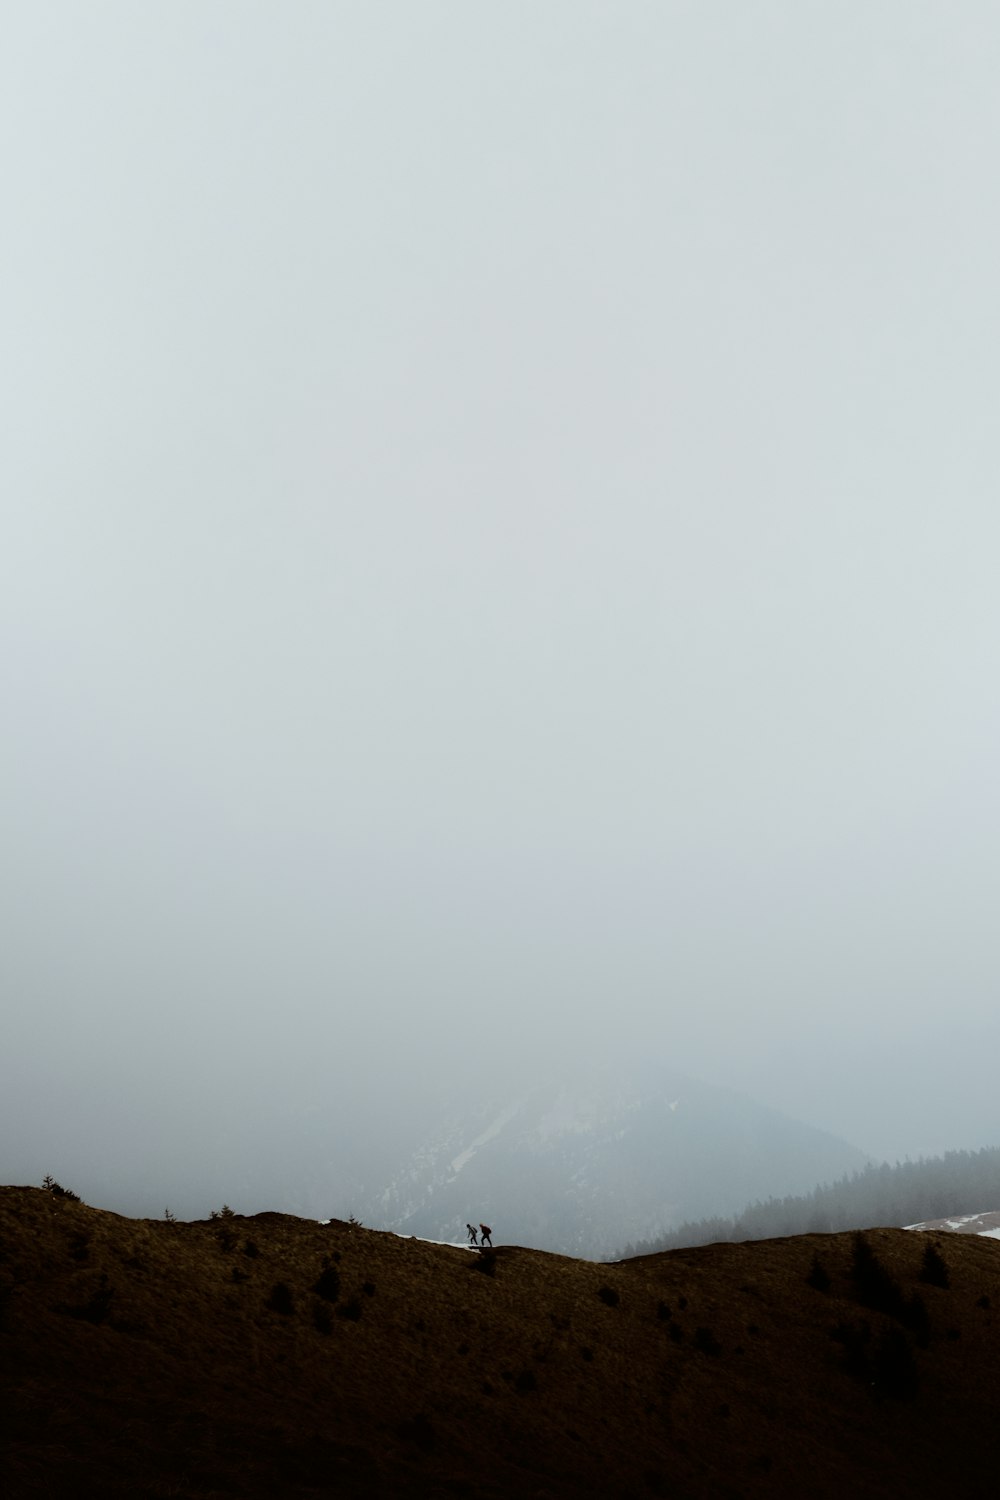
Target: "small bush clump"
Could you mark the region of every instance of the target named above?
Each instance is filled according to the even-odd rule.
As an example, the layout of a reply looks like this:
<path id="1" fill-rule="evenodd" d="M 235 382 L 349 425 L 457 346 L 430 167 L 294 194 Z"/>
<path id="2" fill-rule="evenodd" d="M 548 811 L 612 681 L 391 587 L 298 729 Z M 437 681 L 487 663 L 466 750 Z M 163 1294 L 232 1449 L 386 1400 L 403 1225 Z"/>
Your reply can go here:
<path id="1" fill-rule="evenodd" d="M 294 1299 L 290 1288 L 283 1281 L 275 1284 L 265 1305 L 269 1309 L 285 1316 L 291 1316 L 294 1312 Z"/>
<path id="2" fill-rule="evenodd" d="M 947 1289 L 950 1285 L 949 1271 L 946 1263 L 934 1243 L 928 1243 L 925 1249 L 922 1267 L 920 1274 L 920 1280 L 925 1283 Z"/>
<path id="3" fill-rule="evenodd" d="M 42 1183 L 43 1188 L 54 1196 L 63 1198 L 69 1201 L 77 1202 L 81 1201 L 80 1196 L 71 1190 L 67 1189 L 62 1186 L 50 1175 L 46 1175 Z"/>
<path id="4" fill-rule="evenodd" d="M 915 1333 L 918 1343 L 926 1344 L 930 1335 L 930 1325 L 926 1306 L 918 1292 L 908 1298 L 900 1285 L 878 1258 L 861 1232 L 854 1235 L 851 1276 L 857 1289 L 858 1299 L 864 1306 L 887 1315 Z"/>
<path id="5" fill-rule="evenodd" d="M 321 1298 L 330 1303 L 335 1303 L 339 1300 L 341 1282 L 339 1272 L 331 1264 L 325 1264 L 318 1279 L 312 1288 L 313 1292 Z"/>
<path id="6" fill-rule="evenodd" d="M 811 1269 L 806 1279 L 808 1285 L 814 1289 L 823 1293 L 828 1292 L 831 1286 L 831 1278 L 817 1255 L 814 1253 Z"/>

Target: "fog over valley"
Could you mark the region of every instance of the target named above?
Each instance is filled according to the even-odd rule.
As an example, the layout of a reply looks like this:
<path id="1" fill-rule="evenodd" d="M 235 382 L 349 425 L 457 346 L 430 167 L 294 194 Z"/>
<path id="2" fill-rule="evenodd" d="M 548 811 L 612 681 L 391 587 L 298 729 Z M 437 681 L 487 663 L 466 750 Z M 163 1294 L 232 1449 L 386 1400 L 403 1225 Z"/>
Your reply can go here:
<path id="1" fill-rule="evenodd" d="M 587 1255 L 772 1194 L 796 1193 L 874 1162 L 997 1146 L 1000 620 L 997 468 L 1000 15 L 987 3 L 761 4 L 447 4 L 63 4 L 10 15 L 0 76 L 6 171 L 0 578 L 0 896 L 0 1182 L 37 1185 L 49 1172 L 99 1207 L 144 1214 L 279 1210 L 444 1238 L 487 1215 L 501 1238 Z"/>

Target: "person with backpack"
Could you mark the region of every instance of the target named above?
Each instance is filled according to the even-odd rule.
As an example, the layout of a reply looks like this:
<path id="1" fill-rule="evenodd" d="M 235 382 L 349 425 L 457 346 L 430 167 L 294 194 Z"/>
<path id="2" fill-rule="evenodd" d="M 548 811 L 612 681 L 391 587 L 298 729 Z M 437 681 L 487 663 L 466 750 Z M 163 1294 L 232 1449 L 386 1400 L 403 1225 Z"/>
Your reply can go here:
<path id="1" fill-rule="evenodd" d="M 481 1223 L 479 1227 L 481 1240 L 481 1247 L 488 1245 L 493 1249 L 491 1236 L 492 1232 L 490 1227 Z"/>

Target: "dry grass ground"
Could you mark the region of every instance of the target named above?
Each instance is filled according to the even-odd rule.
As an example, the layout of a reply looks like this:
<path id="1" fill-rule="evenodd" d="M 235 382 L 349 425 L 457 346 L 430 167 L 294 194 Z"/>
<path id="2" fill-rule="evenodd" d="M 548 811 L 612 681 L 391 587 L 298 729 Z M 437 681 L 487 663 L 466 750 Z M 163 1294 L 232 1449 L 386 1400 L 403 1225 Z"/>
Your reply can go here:
<path id="1" fill-rule="evenodd" d="M 273 1213 L 190 1224 L 129 1220 L 31 1188 L 0 1188 L 0 1363 L 6 1496 L 191 1497 L 536 1497 L 921 1496 L 951 1485 L 992 1487 L 1000 1470 L 1000 1398 L 997 1381 L 1000 1243 L 972 1237 L 869 1230 L 867 1261 L 849 1233 L 679 1251 L 607 1266 L 501 1245 L 492 1258 L 336 1223 L 325 1226 Z M 936 1244 L 947 1270 L 928 1270 L 923 1255 Z"/>

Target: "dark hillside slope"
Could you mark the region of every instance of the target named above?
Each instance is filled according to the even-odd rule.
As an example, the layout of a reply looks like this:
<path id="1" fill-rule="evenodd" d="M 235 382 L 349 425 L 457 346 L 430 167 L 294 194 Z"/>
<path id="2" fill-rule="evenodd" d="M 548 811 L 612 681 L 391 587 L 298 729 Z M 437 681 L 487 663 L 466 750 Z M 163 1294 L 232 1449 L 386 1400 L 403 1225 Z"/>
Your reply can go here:
<path id="1" fill-rule="evenodd" d="M 887 1230 L 706 1247 L 605 1266 L 503 1245 L 490 1257 L 336 1223 L 328 1227 L 272 1213 L 189 1224 L 126 1220 L 31 1188 L 0 1188 L 0 1374 L 5 1496 L 287 1497 L 532 1496 L 920 1496 L 954 1483 L 993 1483 L 1000 1458 L 1000 1384 L 995 1380 L 1000 1313 L 1000 1246 L 991 1240 Z M 935 1243 L 945 1264 L 925 1257 Z"/>

